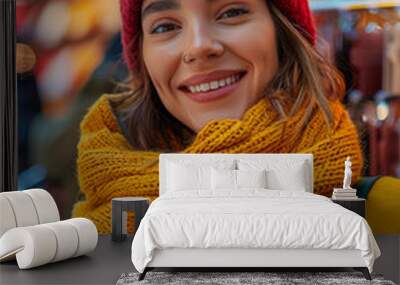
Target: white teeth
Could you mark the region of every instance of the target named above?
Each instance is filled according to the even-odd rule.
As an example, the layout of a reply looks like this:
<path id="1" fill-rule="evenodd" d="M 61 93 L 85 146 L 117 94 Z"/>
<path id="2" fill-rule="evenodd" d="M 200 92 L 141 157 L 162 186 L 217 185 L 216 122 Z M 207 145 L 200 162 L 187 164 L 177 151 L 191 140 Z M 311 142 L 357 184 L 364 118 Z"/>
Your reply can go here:
<path id="1" fill-rule="evenodd" d="M 218 88 L 218 81 L 213 81 L 212 83 L 211 81 L 210 88 L 213 90 Z"/>
<path id="2" fill-rule="evenodd" d="M 211 88 L 210 87 L 208 83 L 204 83 L 200 85 L 202 91 L 207 91 Z"/>
<path id="3" fill-rule="evenodd" d="M 210 83 L 203 83 L 198 85 L 192 86 L 188 86 L 189 89 L 191 93 L 206 92 L 210 90 L 215 90 L 222 87 L 232 84 L 238 81 L 240 77 L 239 74 L 236 74 L 221 80 L 209 82 Z"/>

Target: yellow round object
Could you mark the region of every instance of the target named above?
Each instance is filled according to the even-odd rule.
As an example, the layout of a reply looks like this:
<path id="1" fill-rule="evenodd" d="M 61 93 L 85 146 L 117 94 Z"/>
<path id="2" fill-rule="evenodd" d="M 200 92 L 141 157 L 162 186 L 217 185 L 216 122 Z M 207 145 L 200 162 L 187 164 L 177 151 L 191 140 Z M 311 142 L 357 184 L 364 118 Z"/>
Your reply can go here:
<path id="1" fill-rule="evenodd" d="M 367 197 L 367 220 L 374 234 L 400 234 L 400 179 L 388 176 L 384 176 L 376 181 L 369 193 Z"/>

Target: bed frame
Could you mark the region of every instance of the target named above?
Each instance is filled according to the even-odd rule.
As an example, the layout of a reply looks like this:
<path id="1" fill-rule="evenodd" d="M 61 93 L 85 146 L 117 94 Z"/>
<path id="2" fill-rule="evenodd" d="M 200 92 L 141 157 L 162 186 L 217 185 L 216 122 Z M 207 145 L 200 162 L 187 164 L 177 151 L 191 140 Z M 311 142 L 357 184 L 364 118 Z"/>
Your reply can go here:
<path id="1" fill-rule="evenodd" d="M 338 250 L 304 249 L 237 249 L 239 248 L 216 249 L 170 248 L 172 249 L 156 250 L 154 253 L 153 259 L 139 276 L 139 280 L 143 280 L 147 272 L 159 268 L 175 268 L 196 269 L 201 268 L 209 270 L 215 269 L 226 268 L 232 269 L 235 271 L 244 271 L 258 269 L 284 268 L 288 269 L 293 268 L 308 268 L 312 269 L 317 268 L 352 268 L 362 272 L 367 281 L 372 279 L 359 250 Z"/>
<path id="2" fill-rule="evenodd" d="M 139 274 L 139 280 L 143 280 L 147 272 L 156 269 L 164 268 L 207 269 L 212 269 L 228 268 L 234 271 L 252 271 L 255 269 L 301 268 L 307 268 L 311 269 L 320 268 L 332 269 L 337 268 L 352 268 L 362 272 L 367 281 L 372 279 L 359 250 L 299 249 L 285 249 L 221 248 L 200 249 L 194 248 L 168 248 L 170 249 L 155 250 L 152 261 L 148 264 L 143 273 Z M 167 160 L 208 160 L 226 158 L 264 158 L 269 157 L 275 159 L 307 160 L 309 168 L 309 185 L 308 192 L 313 192 L 313 154 L 196 154 L 183 154 L 171 153 L 169 154 L 161 154 L 159 163 L 160 171 L 160 196 L 167 190 L 164 187 L 166 183 L 166 170 Z"/>

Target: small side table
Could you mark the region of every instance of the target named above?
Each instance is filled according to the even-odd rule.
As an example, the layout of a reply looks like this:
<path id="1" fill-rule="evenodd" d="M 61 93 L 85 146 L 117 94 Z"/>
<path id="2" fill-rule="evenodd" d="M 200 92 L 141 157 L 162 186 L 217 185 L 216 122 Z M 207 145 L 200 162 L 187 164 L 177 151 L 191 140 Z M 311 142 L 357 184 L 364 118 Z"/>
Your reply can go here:
<path id="1" fill-rule="evenodd" d="M 122 241 L 126 239 L 127 235 L 127 211 L 135 211 L 135 229 L 137 229 L 148 208 L 150 203 L 149 199 L 142 197 L 120 197 L 112 199 L 112 241 Z"/>
<path id="2" fill-rule="evenodd" d="M 351 200 L 347 199 L 332 199 L 333 202 L 338 204 L 345 208 L 354 212 L 365 218 L 366 214 L 366 200 L 362 198 L 352 198 Z"/>

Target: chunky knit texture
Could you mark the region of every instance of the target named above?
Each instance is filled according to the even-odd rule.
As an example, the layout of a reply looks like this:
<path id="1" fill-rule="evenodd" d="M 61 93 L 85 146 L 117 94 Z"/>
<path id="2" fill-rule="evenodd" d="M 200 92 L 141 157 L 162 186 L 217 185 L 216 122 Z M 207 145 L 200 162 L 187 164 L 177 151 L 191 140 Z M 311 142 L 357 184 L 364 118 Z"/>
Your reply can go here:
<path id="1" fill-rule="evenodd" d="M 299 124 L 300 119 L 304 116 L 304 108 L 288 119 L 285 133 L 281 137 L 284 124 L 267 99 L 262 99 L 246 111 L 242 119 L 231 119 L 213 120 L 207 123 L 197 134 L 192 144 L 180 151 L 184 153 L 312 153 L 314 157 L 314 193 L 331 196 L 333 187 L 339 187 L 343 184 L 344 162 L 347 156 L 351 156 L 352 161 L 353 181 L 357 181 L 360 177 L 363 161 L 357 131 L 344 107 L 338 100 L 329 102 L 334 118 L 333 132 L 330 137 L 322 112 L 317 108 L 301 137 L 296 138 L 294 133 Z M 81 137 L 78 147 L 78 158 L 77 162 L 80 188 L 86 197 L 85 201 L 78 202 L 74 207 L 73 216 L 87 217 L 95 223 L 100 233 L 111 233 L 111 202 L 112 197 L 131 196 L 143 196 L 148 197 L 152 200 L 158 196 L 159 178 L 158 159 L 160 153 L 151 151 L 134 151 L 124 136 L 116 118 L 109 104 L 109 99 L 119 94 L 106 94 L 101 97 L 91 108 L 81 123 Z"/>
<path id="2" fill-rule="evenodd" d="M 126 61 L 131 71 L 135 70 L 138 66 L 139 46 L 138 34 L 141 28 L 140 15 L 143 0 L 120 0 L 120 6 L 122 21 L 122 41 L 124 52 L 125 61 Z M 316 38 L 316 27 L 307 0 L 272 0 L 276 6 L 302 34 L 306 38 L 314 45 Z"/>

